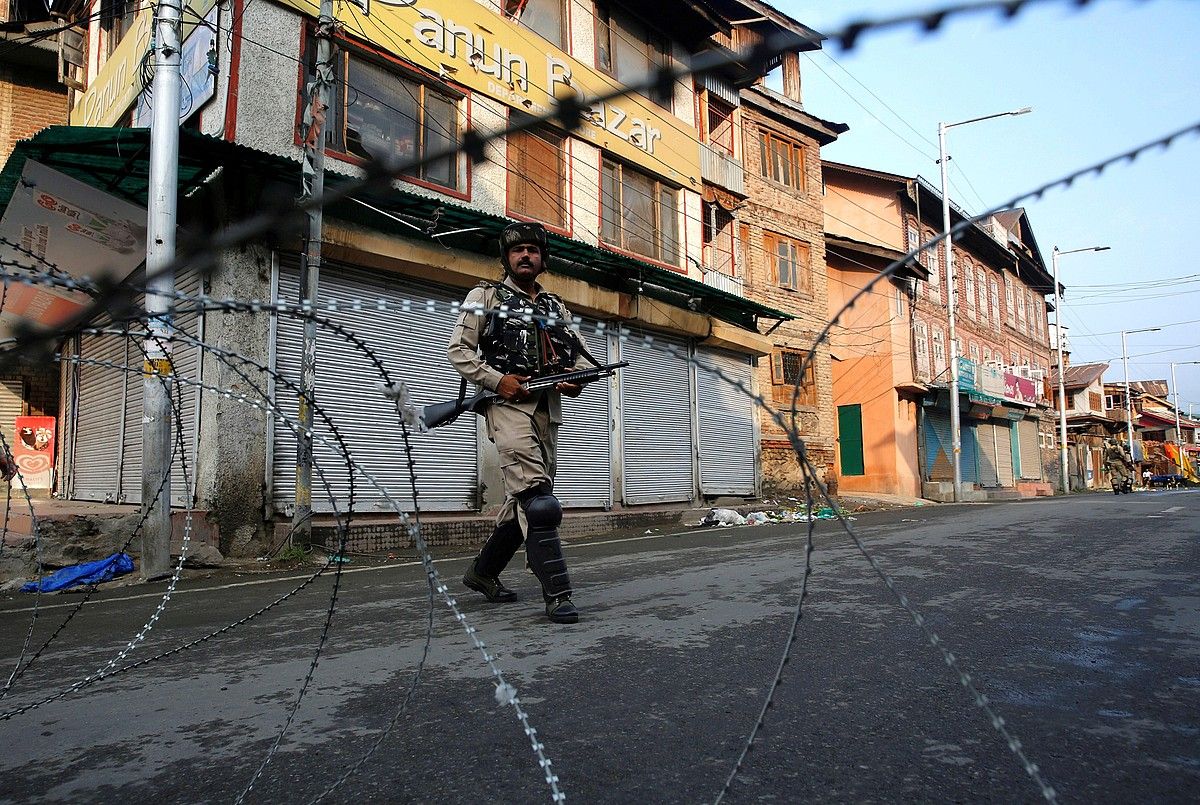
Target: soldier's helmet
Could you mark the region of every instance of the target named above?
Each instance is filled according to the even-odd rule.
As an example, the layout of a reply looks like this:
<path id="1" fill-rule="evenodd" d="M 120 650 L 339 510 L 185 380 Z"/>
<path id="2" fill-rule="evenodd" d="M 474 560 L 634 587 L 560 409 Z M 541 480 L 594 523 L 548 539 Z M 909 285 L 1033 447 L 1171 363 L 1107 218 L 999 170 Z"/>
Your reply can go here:
<path id="1" fill-rule="evenodd" d="M 538 246 L 542 254 L 543 267 L 549 257 L 548 240 L 546 229 L 542 224 L 531 222 L 517 222 L 507 226 L 500 234 L 499 239 L 501 251 L 501 261 L 507 271 L 509 269 L 508 260 L 508 253 L 511 248 L 524 244 L 530 244 Z"/>

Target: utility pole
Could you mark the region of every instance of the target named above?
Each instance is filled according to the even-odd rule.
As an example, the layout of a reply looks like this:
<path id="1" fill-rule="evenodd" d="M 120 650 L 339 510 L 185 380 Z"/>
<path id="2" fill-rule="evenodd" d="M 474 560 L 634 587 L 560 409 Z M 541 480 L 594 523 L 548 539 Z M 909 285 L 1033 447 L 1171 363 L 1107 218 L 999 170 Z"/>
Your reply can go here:
<path id="1" fill-rule="evenodd" d="M 308 87 L 309 100 L 304 113 L 304 154 L 301 203 L 323 195 L 324 185 L 326 122 L 330 91 L 333 81 L 332 61 L 334 20 L 333 0 L 321 0 L 316 35 L 318 45 L 314 80 Z M 296 462 L 295 505 L 293 517 L 293 538 L 303 544 L 311 541 L 312 516 L 313 420 L 312 402 L 315 386 L 317 325 L 311 318 L 305 318 L 300 375 L 298 412 L 299 428 Z M 322 250 L 323 209 L 319 206 L 308 208 L 308 233 L 306 247 L 301 257 L 301 305 L 307 311 L 311 311 L 317 300 Z"/>
<path id="2" fill-rule="evenodd" d="M 1070 494 L 1070 486 L 1068 472 L 1068 457 L 1065 391 L 1065 370 L 1063 352 L 1064 329 L 1061 303 L 1058 264 L 1060 255 L 1089 251 L 1096 252 L 1110 250 L 1108 246 L 1088 247 L 1063 251 L 1054 245 L 1052 253 L 1052 261 L 1056 323 L 1056 339 L 1058 370 L 1058 407 L 1060 431 L 1060 474 L 1063 494 Z"/>
<path id="3" fill-rule="evenodd" d="M 171 312 L 175 283 L 173 268 L 176 243 L 179 145 L 181 0 L 161 0 L 157 7 L 154 41 L 153 109 L 150 136 L 150 162 L 147 217 L 146 310 L 148 331 L 143 377 L 143 437 L 142 498 L 147 511 L 142 540 L 142 580 L 158 578 L 169 573 L 171 532 L 170 514 L 172 425 L 170 388 L 173 374 L 170 352 Z"/>
<path id="4" fill-rule="evenodd" d="M 950 379 L 950 421 L 952 441 L 953 501 L 958 502 L 962 501 L 961 440 L 958 352 L 956 325 L 957 278 L 954 270 L 949 199 L 948 195 L 946 133 L 948 129 L 998 117 L 1022 115 L 1032 111 L 1029 106 L 1017 110 L 993 114 L 953 123 L 938 122 L 939 160 L 942 198 L 944 266 L 947 279 Z"/>

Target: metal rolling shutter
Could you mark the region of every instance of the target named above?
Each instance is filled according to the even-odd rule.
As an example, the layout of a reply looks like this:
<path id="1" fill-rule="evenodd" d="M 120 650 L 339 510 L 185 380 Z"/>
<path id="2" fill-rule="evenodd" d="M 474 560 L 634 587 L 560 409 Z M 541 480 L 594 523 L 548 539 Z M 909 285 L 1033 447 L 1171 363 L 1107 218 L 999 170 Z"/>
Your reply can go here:
<path id="1" fill-rule="evenodd" d="M 24 381 L 19 377 L 0 378 L 0 431 L 3 435 L 5 445 L 11 452 L 15 437 L 15 419 L 23 414 Z"/>
<path id="2" fill-rule="evenodd" d="M 979 484 L 977 436 L 975 423 L 963 422 L 961 430 L 961 445 L 960 468 L 963 483 Z"/>
<path id="3" fill-rule="evenodd" d="M 747 393 L 723 379 L 721 375 L 741 383 L 747 389 L 751 389 L 752 366 L 749 357 L 722 351 L 697 349 L 696 390 L 699 426 L 700 488 L 702 495 L 754 495 L 756 490 L 756 442 L 754 428 L 754 403 Z"/>
<path id="4" fill-rule="evenodd" d="M 318 315 L 342 326 L 364 341 L 394 380 L 404 379 L 417 405 L 453 399 L 459 390 L 459 378 L 445 355 L 456 317 L 449 309 L 450 302 L 461 301 L 463 293 L 325 261 L 321 272 Z M 395 406 L 380 390 L 381 376 L 368 357 L 341 336 L 318 327 L 315 400 L 346 442 L 352 459 L 407 511 L 412 509 L 411 481 Z M 420 509 L 447 511 L 474 509 L 478 481 L 477 416 L 466 415 L 451 425 L 426 434 L 411 434 Z M 350 501 L 350 476 L 329 426 L 319 415 L 314 415 L 315 440 L 312 498 L 314 512 L 346 511 Z M 272 492 L 276 505 L 289 512 L 294 503 L 296 440 L 295 430 L 276 419 L 272 424 Z M 278 320 L 274 344 L 276 371 L 298 384 L 303 320 L 282 314 Z M 392 511 L 382 491 L 357 472 L 353 480 L 356 512 Z M 294 262 L 280 267 L 277 296 L 294 304 L 299 298 L 299 268 Z M 297 412 L 297 392 L 277 382 L 274 401 L 294 425 Z M 339 303 L 333 312 L 323 308 L 333 300 Z"/>
<path id="5" fill-rule="evenodd" d="M 927 480 L 936 481 L 953 481 L 953 468 L 951 462 L 952 441 L 949 415 L 945 412 L 932 410 L 927 410 L 924 419 L 924 432 Z"/>
<path id="6" fill-rule="evenodd" d="M 124 422 L 126 372 L 120 369 L 81 362 L 78 366 L 78 391 L 76 411 L 71 498 L 94 501 L 117 501 L 119 497 L 120 468 Z M 127 364 L 127 338 L 120 335 L 90 335 L 81 336 L 79 355 L 81 359 L 104 361 L 123 367 Z"/>
<path id="7" fill-rule="evenodd" d="M 171 506 L 191 507 L 196 481 L 197 427 L 199 389 L 194 382 L 173 383 L 170 391 L 172 424 Z M 125 415 L 124 448 L 121 476 L 121 495 L 126 502 L 142 504 L 142 460 L 144 379 L 139 371 L 125 374 L 125 390 L 127 401 Z M 194 344 L 177 340 L 172 343 L 171 355 L 176 375 L 191 381 L 200 381 L 201 349 Z M 193 340 L 202 340 L 201 315 L 196 312 L 187 312 L 174 316 L 173 327 Z M 191 297 L 201 294 L 201 278 L 197 272 L 188 272 L 177 277 L 176 290 Z M 143 340 L 129 343 L 129 365 L 139 367 L 144 363 Z M 182 428 L 183 456 L 179 455 L 178 428 Z M 144 294 L 136 296 L 136 305 L 145 306 Z M 178 304 L 184 307 L 194 307 L 187 301 Z"/>
<path id="8" fill-rule="evenodd" d="M 621 398 L 623 489 L 623 501 L 628 504 L 637 504 L 693 500 L 695 487 L 692 436 L 691 372 L 687 360 L 655 347 L 670 343 L 686 356 L 684 341 L 655 334 L 653 344 L 647 344 L 641 335 L 635 334 L 621 344 L 621 357 L 632 364 L 621 371 Z"/>
<path id="9" fill-rule="evenodd" d="M 1007 421 L 997 421 L 995 425 L 996 465 L 1000 486 L 1014 486 L 1013 462 L 1011 434 L 1011 424 Z"/>
<path id="10" fill-rule="evenodd" d="M 1038 421 L 1033 419 L 1025 419 L 1018 423 L 1019 437 L 1019 446 L 1021 465 L 1021 478 L 1042 480 L 1042 468 L 1041 453 L 1038 441 Z"/>
<path id="11" fill-rule="evenodd" d="M 560 429 L 554 493 L 566 507 L 606 507 L 612 505 L 612 446 L 611 381 L 603 380 L 587 385 L 578 399 L 562 398 L 564 423 Z M 599 363 L 609 363 L 607 337 L 595 334 L 593 323 L 585 322 L 581 328 L 587 349 Z"/>
<path id="12" fill-rule="evenodd" d="M 997 449 L 997 437 L 995 424 L 991 422 L 980 422 L 976 427 L 977 440 L 979 449 L 977 460 L 978 460 L 979 484 L 986 487 L 994 487 L 999 485 Z M 1007 450 L 1007 442 L 1005 442 L 1005 450 Z M 1007 438 L 1007 431 L 1003 434 Z"/>

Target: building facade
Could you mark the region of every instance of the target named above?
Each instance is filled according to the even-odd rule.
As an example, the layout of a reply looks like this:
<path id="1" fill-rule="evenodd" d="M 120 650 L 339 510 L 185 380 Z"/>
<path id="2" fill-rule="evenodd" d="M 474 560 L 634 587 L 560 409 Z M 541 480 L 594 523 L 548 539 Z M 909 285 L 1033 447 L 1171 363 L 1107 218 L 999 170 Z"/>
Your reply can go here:
<path id="1" fill-rule="evenodd" d="M 557 493 L 568 507 L 608 508 L 760 493 L 759 423 L 751 400 L 726 380 L 758 392 L 757 364 L 777 349 L 762 331 L 795 315 L 738 289 L 734 264 L 713 247 L 706 205 L 720 187 L 726 201 L 745 197 L 729 174 L 740 140 L 721 164 L 703 147 L 728 140 L 720 120 L 741 121 L 719 104 L 761 77 L 735 66 L 721 76 L 589 105 L 582 127 L 570 132 L 550 122 L 489 140 L 479 162 L 462 151 L 409 169 L 388 187 L 364 192 L 325 210 L 317 307 L 324 322 L 317 339 L 314 511 L 328 516 L 345 510 L 353 488 L 355 511 L 481 511 L 501 501 L 497 457 L 473 418 L 413 439 L 418 488 L 414 499 L 394 408 L 376 384 L 401 377 L 421 403 L 453 398 L 459 383 L 444 354 L 457 303 L 474 284 L 500 278 L 494 236 L 510 220 L 539 220 L 552 231 L 549 287 L 580 317 L 590 351 L 599 359 L 630 361 L 618 379 L 591 386 L 570 410 L 562 431 Z M 802 26 L 757 2 L 645 4 L 535 0 L 513 6 L 429 0 L 418 9 L 408 4 L 339 5 L 325 151 L 328 185 L 363 176 L 371 163 L 407 164 L 550 110 L 555 99 L 571 92 L 593 98 L 696 53 Z M 307 88 L 315 77 L 315 7 L 291 1 L 216 3 L 190 6 L 183 29 L 180 185 L 182 231 L 197 238 L 298 193 L 312 108 Z M 258 551 L 295 505 L 296 397 L 304 323 L 294 312 L 192 308 L 176 311 L 172 356 L 179 385 L 172 503 L 206 510 L 226 552 Z M 88 47 L 69 123 L 21 144 L 4 170 L 9 179 L 33 163 L 143 204 L 150 96 L 144 69 L 151 15 L 132 6 L 118 14 L 99 0 L 80 12 L 89 22 Z M 141 366 L 138 336 L 88 331 L 67 343 L 62 378 L 61 495 L 82 500 L 141 502 L 141 375 L 120 367 Z M 220 255 L 213 270 L 177 275 L 177 290 L 220 298 L 299 303 L 302 233 L 284 229 Z M 819 199 L 819 158 L 814 149 L 804 178 Z M 354 479 L 338 446 L 343 444 L 365 473 Z M 261 404 L 253 407 L 214 389 L 235 389 Z"/>
<path id="2" fill-rule="evenodd" d="M 942 231 L 940 194 L 923 180 L 826 161 L 826 237 L 838 238 L 830 264 L 830 281 L 847 283 L 844 294 L 860 288 L 882 260 L 916 251 L 907 274 L 872 290 L 888 300 L 878 299 L 847 319 L 843 340 L 845 359 L 834 369 L 839 428 L 839 474 L 842 487 L 913 494 L 919 478 L 921 495 L 940 500 L 953 498 L 953 457 L 950 396 L 949 290 L 942 243 L 917 251 Z M 965 491 L 996 495 L 998 489 L 1037 495 L 1050 492 L 1044 480 L 1053 452 L 1045 437 L 1052 432 L 1044 380 L 1050 363 L 1045 295 L 1053 288 L 1024 211 L 1011 209 L 965 229 L 954 237 L 961 450 L 958 461 Z M 952 226 L 967 220 L 962 212 L 952 207 Z"/>

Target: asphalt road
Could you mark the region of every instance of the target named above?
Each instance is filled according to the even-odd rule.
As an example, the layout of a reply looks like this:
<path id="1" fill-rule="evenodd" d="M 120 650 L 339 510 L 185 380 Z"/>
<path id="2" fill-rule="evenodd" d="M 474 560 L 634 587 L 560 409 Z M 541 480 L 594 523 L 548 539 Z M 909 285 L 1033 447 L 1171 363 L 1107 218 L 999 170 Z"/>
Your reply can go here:
<path id="1" fill-rule="evenodd" d="M 1064 802 L 1196 802 L 1200 784 L 1200 491 L 1161 491 L 1124 496 L 1094 495 L 987 505 L 935 506 L 862 515 L 853 524 L 873 553 L 977 681 Z M 571 627 L 545 622 L 533 576 L 513 568 L 505 575 L 523 601 L 494 606 L 465 591 L 458 600 L 520 695 L 570 802 L 712 802 L 721 790 L 762 706 L 792 621 L 803 568 L 803 526 L 762 526 L 574 543 L 568 549 L 584 620 Z M 792 654 L 763 731 L 725 802 L 1033 802 L 1042 794 L 846 536 L 832 523 L 818 525 L 814 570 Z M 0 797 L 7 801 L 199 802 L 236 800 L 276 739 L 312 660 L 330 598 L 331 582 L 324 579 L 271 611 L 196 648 L 130 671 L 0 723 Z M 422 654 L 430 601 L 419 566 L 364 567 L 348 565 L 326 650 L 292 726 L 246 801 L 307 802 L 360 759 L 397 713 Z M 461 803 L 549 801 L 549 791 L 513 709 L 498 705 L 489 671 L 444 606 L 434 608 L 433 641 L 413 698 L 373 757 L 327 800 Z M 6 712 L 82 680 L 117 654 L 155 609 L 154 587 L 108 590 L 81 611 L 0 704 Z M 295 579 L 235 577 L 185 584 L 132 660 L 199 637 L 249 614 L 296 585 Z M 31 597 L 0 604 L 0 649 L 7 678 L 29 626 Z M 43 597 L 34 646 L 62 622 L 77 596 Z M 447 556 L 438 566 L 457 590 L 463 558 Z"/>

